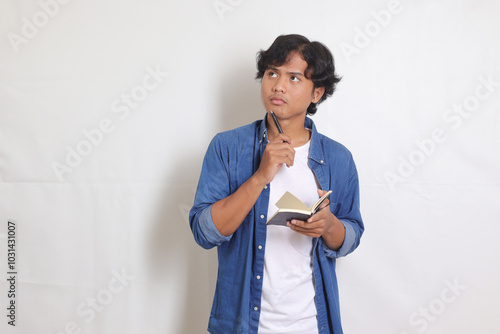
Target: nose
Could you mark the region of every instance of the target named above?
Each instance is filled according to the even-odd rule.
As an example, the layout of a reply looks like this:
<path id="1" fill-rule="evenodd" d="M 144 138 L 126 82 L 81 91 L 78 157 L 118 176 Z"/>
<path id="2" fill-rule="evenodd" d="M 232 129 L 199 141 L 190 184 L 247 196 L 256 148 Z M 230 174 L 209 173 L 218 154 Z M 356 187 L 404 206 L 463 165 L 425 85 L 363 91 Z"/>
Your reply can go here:
<path id="1" fill-rule="evenodd" d="M 285 82 L 286 78 L 282 76 L 281 75 L 275 82 L 273 86 L 273 90 L 274 92 L 278 92 L 285 93 L 286 91 L 286 84 Z"/>

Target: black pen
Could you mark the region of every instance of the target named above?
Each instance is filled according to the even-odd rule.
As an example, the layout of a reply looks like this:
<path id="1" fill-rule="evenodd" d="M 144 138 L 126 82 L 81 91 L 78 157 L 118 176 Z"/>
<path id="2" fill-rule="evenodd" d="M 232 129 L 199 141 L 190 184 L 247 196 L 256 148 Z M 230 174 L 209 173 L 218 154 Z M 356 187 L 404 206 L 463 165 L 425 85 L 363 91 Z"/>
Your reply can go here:
<path id="1" fill-rule="evenodd" d="M 283 131 L 273 111 L 271 109 L 270 111 L 271 115 L 280 134 L 281 133 L 282 135 Z"/>

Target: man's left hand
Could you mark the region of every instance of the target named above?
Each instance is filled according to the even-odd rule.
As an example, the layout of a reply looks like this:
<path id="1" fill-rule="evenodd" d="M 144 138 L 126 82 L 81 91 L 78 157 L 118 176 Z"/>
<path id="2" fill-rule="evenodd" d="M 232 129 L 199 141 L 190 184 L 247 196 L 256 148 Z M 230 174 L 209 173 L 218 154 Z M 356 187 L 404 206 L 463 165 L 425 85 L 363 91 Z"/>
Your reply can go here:
<path id="1" fill-rule="evenodd" d="M 328 197 L 321 205 L 318 211 L 306 221 L 296 220 L 292 220 L 286 223 L 291 229 L 299 233 L 312 237 L 321 237 L 330 225 L 333 224 L 334 216 L 329 209 L 330 201 Z M 318 188 L 318 193 L 320 197 L 324 195 L 327 191 L 322 190 Z"/>

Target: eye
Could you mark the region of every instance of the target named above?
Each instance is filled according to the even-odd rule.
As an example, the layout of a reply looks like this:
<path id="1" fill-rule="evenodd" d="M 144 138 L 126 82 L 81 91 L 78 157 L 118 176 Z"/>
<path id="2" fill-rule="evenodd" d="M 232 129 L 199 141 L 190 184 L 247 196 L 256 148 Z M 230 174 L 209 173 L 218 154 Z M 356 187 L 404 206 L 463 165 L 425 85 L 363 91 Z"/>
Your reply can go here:
<path id="1" fill-rule="evenodd" d="M 298 77 L 296 76 L 291 76 L 291 81 L 295 82 L 299 82 L 300 81 Z"/>
<path id="2" fill-rule="evenodd" d="M 275 72 L 269 71 L 268 76 L 272 78 L 277 77 L 277 74 Z"/>

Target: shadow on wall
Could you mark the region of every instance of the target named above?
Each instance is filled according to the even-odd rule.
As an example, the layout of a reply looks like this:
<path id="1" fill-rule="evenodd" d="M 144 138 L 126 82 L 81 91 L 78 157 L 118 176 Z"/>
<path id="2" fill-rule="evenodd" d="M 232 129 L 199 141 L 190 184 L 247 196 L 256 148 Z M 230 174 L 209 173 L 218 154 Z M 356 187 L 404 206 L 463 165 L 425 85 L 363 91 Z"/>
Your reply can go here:
<path id="1" fill-rule="evenodd" d="M 201 165 L 203 156 L 192 156 L 189 160 L 178 161 L 173 174 L 168 178 L 166 186 L 158 197 L 156 218 L 151 231 L 148 254 L 149 262 L 147 266 L 151 286 L 147 288 L 151 294 L 150 299 L 157 301 L 159 297 L 165 301 L 160 304 L 173 308 L 175 313 L 165 314 L 162 310 L 156 310 L 152 318 L 160 323 L 164 323 L 166 318 L 169 326 L 175 325 L 169 328 L 180 333 L 202 333 L 206 332 L 215 283 L 217 263 L 216 254 L 214 250 L 207 251 L 198 246 L 194 240 L 189 225 L 188 214 L 193 202 L 198 176 L 199 168 L 185 168 L 191 166 Z"/>
<path id="2" fill-rule="evenodd" d="M 254 122 L 256 120 L 263 119 L 266 111 L 262 104 L 260 96 L 260 81 L 255 79 L 256 71 L 255 63 L 251 64 L 246 63 L 242 64 L 240 62 L 239 66 L 235 65 L 222 73 L 223 77 L 220 81 L 219 90 L 219 98 L 221 102 L 220 123 L 220 127 L 221 131 L 228 130 Z"/>
<path id="3" fill-rule="evenodd" d="M 152 231 L 150 246 L 149 267 L 153 285 L 161 286 L 168 291 L 174 292 L 173 296 L 164 296 L 169 299 L 165 303 L 174 303 L 182 308 L 178 329 L 178 333 L 202 333 L 206 332 L 215 287 L 217 268 L 216 248 L 208 251 L 196 245 L 189 226 L 188 214 L 193 202 L 204 153 L 203 149 L 203 154 L 195 153 L 188 160 L 176 161 L 176 165 L 172 174 L 167 180 L 167 185 L 160 196 L 157 205 L 157 216 Z M 244 69 L 240 67 L 235 69 L 228 69 L 224 72 L 225 76 L 220 80 L 220 100 L 221 110 L 219 123 L 213 134 L 247 124 L 264 117 L 265 111 L 260 100 L 260 83 L 254 79 L 255 73 L 254 67 Z M 174 294 L 180 292 L 184 296 L 180 297 Z M 151 293 L 155 292 L 155 288 L 150 288 Z M 160 313 L 153 317 L 162 317 Z M 185 166 L 196 166 L 190 169 Z M 150 296 L 154 299 L 158 296 Z"/>

